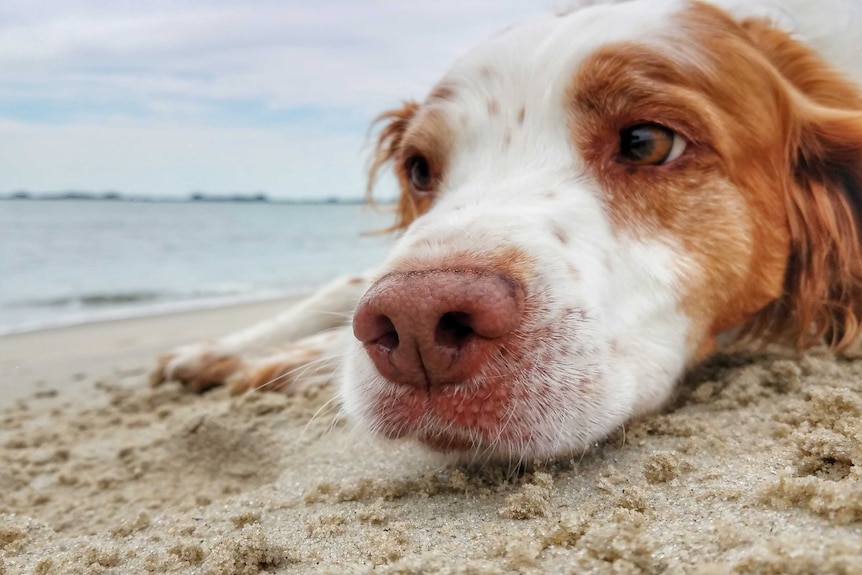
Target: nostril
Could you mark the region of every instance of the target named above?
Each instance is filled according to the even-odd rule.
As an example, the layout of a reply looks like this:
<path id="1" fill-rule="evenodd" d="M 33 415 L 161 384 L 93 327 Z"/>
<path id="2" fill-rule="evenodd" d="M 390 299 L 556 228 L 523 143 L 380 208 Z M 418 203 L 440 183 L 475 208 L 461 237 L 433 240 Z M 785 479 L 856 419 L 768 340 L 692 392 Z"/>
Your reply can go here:
<path id="1" fill-rule="evenodd" d="M 447 312 L 441 316 L 437 324 L 435 332 L 435 341 L 438 346 L 449 348 L 461 348 L 472 337 L 475 332 L 471 326 L 472 319 L 470 314 L 462 312 Z"/>
<path id="2" fill-rule="evenodd" d="M 399 337 L 396 329 L 389 317 L 381 314 L 374 318 L 374 325 L 373 329 L 376 336 L 373 341 L 369 342 L 391 351 L 396 349 L 399 344 Z"/>

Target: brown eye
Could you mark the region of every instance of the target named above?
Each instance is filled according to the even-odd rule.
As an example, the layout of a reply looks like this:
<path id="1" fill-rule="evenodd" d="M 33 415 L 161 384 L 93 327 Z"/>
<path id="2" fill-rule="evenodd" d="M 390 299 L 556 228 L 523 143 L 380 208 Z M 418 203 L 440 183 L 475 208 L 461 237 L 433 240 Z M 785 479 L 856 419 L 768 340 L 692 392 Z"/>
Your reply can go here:
<path id="1" fill-rule="evenodd" d="M 620 132 L 620 156 L 624 162 L 635 165 L 660 165 L 674 161 L 685 151 L 687 144 L 686 140 L 671 130 L 657 124 L 649 124 L 645 123 L 632 126 Z"/>
<path id="2" fill-rule="evenodd" d="M 416 155 L 409 158 L 405 164 L 405 166 L 411 188 L 416 192 L 428 192 L 432 190 L 433 186 L 433 180 L 428 162 L 422 155 Z"/>

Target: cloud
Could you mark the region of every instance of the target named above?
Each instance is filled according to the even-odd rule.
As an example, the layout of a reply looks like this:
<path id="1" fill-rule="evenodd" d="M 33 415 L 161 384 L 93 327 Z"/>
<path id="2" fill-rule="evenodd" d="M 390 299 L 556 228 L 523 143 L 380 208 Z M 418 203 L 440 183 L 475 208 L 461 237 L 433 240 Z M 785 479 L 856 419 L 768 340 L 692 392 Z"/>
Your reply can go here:
<path id="1" fill-rule="evenodd" d="M 361 188 L 362 144 L 367 123 L 376 113 L 408 97 L 422 97 L 458 55 L 507 24 L 542 10 L 528 0 L 422 2 L 265 0 L 252 3 L 190 0 L 109 3 L 92 0 L 7 0 L 0 5 L 0 115 L 4 134 L 0 147 L 0 191 L 15 189 L 109 188 L 160 194 L 185 193 L 191 189 L 263 189 L 279 195 L 356 195 Z"/>

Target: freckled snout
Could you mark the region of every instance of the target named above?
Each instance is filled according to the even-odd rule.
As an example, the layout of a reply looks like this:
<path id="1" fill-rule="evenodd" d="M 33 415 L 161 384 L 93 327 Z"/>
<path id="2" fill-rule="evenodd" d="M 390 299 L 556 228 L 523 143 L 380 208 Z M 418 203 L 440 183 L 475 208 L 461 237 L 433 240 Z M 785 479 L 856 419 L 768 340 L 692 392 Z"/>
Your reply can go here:
<path id="1" fill-rule="evenodd" d="M 519 283 L 512 278 L 488 270 L 431 270 L 388 274 L 375 283 L 362 298 L 356 310 L 353 323 L 354 333 L 381 374 L 394 383 L 429 388 L 461 383 L 478 374 L 491 358 L 500 353 L 502 340 L 520 325 L 524 307 L 524 292 Z"/>

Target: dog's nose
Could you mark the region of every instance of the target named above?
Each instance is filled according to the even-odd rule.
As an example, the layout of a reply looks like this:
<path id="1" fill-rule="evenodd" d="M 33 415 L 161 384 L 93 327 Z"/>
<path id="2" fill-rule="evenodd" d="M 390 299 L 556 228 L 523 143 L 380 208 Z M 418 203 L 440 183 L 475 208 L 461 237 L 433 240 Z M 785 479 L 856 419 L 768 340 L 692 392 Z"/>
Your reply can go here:
<path id="1" fill-rule="evenodd" d="M 392 382 L 422 387 L 458 384 L 477 374 L 494 357 L 505 353 L 501 340 L 520 325 L 524 306 L 524 292 L 519 283 L 512 278 L 494 272 L 482 270 L 432 270 L 388 274 L 375 283 L 362 298 L 356 310 L 353 323 L 355 337 L 363 343 L 366 351 L 381 374 Z"/>

